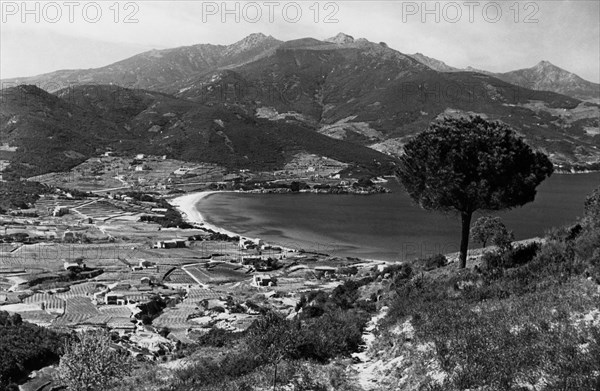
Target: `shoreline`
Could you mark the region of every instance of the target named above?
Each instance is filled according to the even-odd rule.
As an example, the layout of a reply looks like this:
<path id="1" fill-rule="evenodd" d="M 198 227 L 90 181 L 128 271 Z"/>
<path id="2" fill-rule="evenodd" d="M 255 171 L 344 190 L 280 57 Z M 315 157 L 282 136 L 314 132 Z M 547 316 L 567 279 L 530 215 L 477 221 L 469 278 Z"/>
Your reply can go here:
<path id="1" fill-rule="evenodd" d="M 181 213 L 184 220 L 191 224 L 200 226 L 202 228 L 209 229 L 213 231 L 233 237 L 239 236 L 240 238 L 244 236 L 209 223 L 205 220 L 200 211 L 196 208 L 196 204 L 201 200 L 213 194 L 217 193 L 234 192 L 232 191 L 224 191 L 208 190 L 210 191 L 205 191 L 190 193 L 184 195 L 173 199 L 167 200 L 167 202 L 177 209 Z"/>
<path id="2" fill-rule="evenodd" d="M 177 209 L 181 214 L 185 221 L 202 229 L 207 229 L 218 233 L 227 235 L 231 237 L 238 237 L 241 239 L 261 239 L 259 238 L 254 238 L 234 232 L 207 222 L 202 215 L 196 206 L 199 201 L 213 194 L 220 193 L 240 193 L 237 191 L 209 190 L 211 191 L 203 191 L 186 194 L 182 196 L 167 200 L 167 202 Z M 268 243 L 279 247 L 286 252 L 296 252 L 297 250 L 280 245 L 276 243 Z"/>
<path id="3" fill-rule="evenodd" d="M 261 239 L 259 238 L 254 238 L 231 231 L 207 222 L 202 215 L 200 211 L 196 208 L 196 204 L 201 200 L 213 194 L 220 193 L 244 193 L 236 191 L 228 191 L 210 190 L 191 193 L 186 194 L 166 201 L 178 210 L 181 214 L 184 220 L 191 224 L 203 229 L 209 229 L 213 231 L 233 237 L 237 236 L 246 239 Z M 363 263 L 380 263 L 389 264 L 391 261 L 369 258 L 358 258 Z M 279 245 L 276 241 L 270 244 L 279 247 L 286 252 L 296 252 L 299 250 Z"/>

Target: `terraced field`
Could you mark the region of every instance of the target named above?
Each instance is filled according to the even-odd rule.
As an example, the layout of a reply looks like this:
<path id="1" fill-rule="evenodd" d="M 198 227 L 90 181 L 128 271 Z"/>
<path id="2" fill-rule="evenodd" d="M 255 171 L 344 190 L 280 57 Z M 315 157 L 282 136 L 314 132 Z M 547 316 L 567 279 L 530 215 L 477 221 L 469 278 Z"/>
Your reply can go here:
<path id="1" fill-rule="evenodd" d="M 74 298 L 88 298 L 96 292 L 100 290 L 99 284 L 94 282 L 89 282 L 85 283 L 71 285 L 69 290 L 65 292 L 57 293 L 56 296 L 62 299 L 67 300 Z M 75 300 L 74 303 L 78 303 Z"/>
<path id="2" fill-rule="evenodd" d="M 36 304 L 40 305 L 42 309 L 48 312 L 59 314 L 63 314 L 65 312 L 66 304 L 65 300 L 59 296 L 45 293 L 38 293 L 26 298 L 24 301 L 25 304 Z"/>
<path id="3" fill-rule="evenodd" d="M 188 320 L 193 316 L 199 312 L 194 307 L 188 306 L 183 307 L 179 307 L 174 309 L 168 309 L 163 312 L 159 317 L 153 320 L 152 324 L 156 327 L 166 327 L 170 329 L 182 329 L 189 328 L 193 323 Z"/>
<path id="4" fill-rule="evenodd" d="M 106 305 L 98 307 L 99 312 L 103 315 L 115 317 L 131 317 L 132 313 L 129 307 L 125 306 L 117 305 Z"/>
<path id="5" fill-rule="evenodd" d="M 181 269 L 177 268 L 172 272 L 163 280 L 165 283 L 182 284 L 196 285 L 198 283 L 190 275 Z"/>
<path id="6" fill-rule="evenodd" d="M 70 297 L 66 299 L 66 307 L 65 314 L 57 319 L 53 324 L 60 326 L 73 325 L 79 324 L 100 314 L 95 305 L 93 305 L 90 298 L 77 296 L 78 297 Z"/>

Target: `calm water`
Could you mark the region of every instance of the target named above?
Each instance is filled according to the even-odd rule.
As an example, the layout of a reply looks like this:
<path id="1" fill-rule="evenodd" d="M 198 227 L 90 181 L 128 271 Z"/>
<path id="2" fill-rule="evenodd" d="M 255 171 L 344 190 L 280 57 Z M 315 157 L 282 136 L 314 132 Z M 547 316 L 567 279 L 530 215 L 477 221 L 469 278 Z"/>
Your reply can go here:
<path id="1" fill-rule="evenodd" d="M 460 236 L 460 222 L 457 216 L 425 211 L 415 206 L 399 184 L 392 180 L 387 184 L 393 193 L 368 196 L 300 194 L 244 194 L 226 193 L 212 195 L 199 202 L 198 206 L 207 221 L 243 235 L 262 238 L 268 242 L 343 256 L 352 256 L 377 259 L 400 260 L 433 254 L 458 251 Z M 546 229 L 571 222 L 582 214 L 585 197 L 600 184 L 600 172 L 589 174 L 565 175 L 555 174 L 539 186 L 535 201 L 521 208 L 495 214 L 501 216 L 509 229 L 513 230 L 517 239 L 522 239 L 543 235 Z"/>

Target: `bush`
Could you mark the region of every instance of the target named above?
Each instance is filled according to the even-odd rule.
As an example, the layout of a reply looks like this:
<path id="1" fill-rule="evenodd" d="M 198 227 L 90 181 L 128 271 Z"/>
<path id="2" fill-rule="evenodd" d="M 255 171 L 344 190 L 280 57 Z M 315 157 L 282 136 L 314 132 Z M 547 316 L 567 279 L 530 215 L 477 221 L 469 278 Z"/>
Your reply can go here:
<path id="1" fill-rule="evenodd" d="M 293 357 L 303 359 L 311 359 L 321 362 L 325 362 L 335 357 L 341 356 L 345 356 L 357 351 L 362 343 L 362 331 L 369 318 L 367 314 L 362 314 L 353 310 L 347 311 L 337 310 L 335 311 L 326 313 L 320 317 L 307 320 L 303 325 L 299 344 L 296 348 Z"/>
<path id="2" fill-rule="evenodd" d="M 442 267 L 447 266 L 448 262 L 447 258 L 442 254 L 438 254 L 425 258 L 417 259 L 416 263 L 421 265 L 424 271 L 430 271 Z"/>
<path id="3" fill-rule="evenodd" d="M 109 386 L 116 383 L 130 372 L 132 364 L 131 358 L 124 353 L 114 350 L 111 346 L 111 340 L 109 335 L 105 333 L 85 333 L 80 335 L 79 341 L 74 341 L 66 346 L 57 369 L 57 379 L 69 391 L 96 391 L 105 390 Z"/>
<path id="4" fill-rule="evenodd" d="M 525 264 L 531 261 L 537 254 L 540 249 L 540 245 L 536 241 L 531 243 L 517 247 L 511 250 L 507 256 L 509 260 L 507 267 L 511 267 L 520 266 Z"/>
<path id="5" fill-rule="evenodd" d="M 583 222 L 587 225 L 592 228 L 596 228 L 600 227 L 600 185 L 586 198 L 584 205 L 584 217 Z"/>
<path id="6" fill-rule="evenodd" d="M 209 332 L 201 336 L 197 341 L 199 345 L 204 346 L 223 347 L 232 343 L 240 338 L 240 334 L 231 332 L 220 328 L 212 327 Z"/>

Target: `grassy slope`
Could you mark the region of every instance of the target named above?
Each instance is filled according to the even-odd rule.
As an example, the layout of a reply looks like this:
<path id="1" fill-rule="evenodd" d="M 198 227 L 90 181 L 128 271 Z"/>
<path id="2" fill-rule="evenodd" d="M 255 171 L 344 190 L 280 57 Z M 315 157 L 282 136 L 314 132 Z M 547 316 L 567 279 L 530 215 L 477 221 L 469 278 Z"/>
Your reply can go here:
<path id="1" fill-rule="evenodd" d="M 456 270 L 454 265 L 422 274 L 416 271 L 410 279 L 397 274 L 393 279 L 390 300 L 390 309 L 373 350 L 376 359 L 381 360 L 381 389 L 419 390 L 421 386 L 431 390 L 519 390 L 525 387 L 540 390 L 595 390 L 600 386 L 600 306 L 598 285 L 600 281 L 600 235 L 597 222 L 588 221 L 569 228 L 554 230 L 533 259 L 507 256 L 525 263 L 508 267 L 493 266 L 494 256 L 487 256 L 476 269 Z"/>

